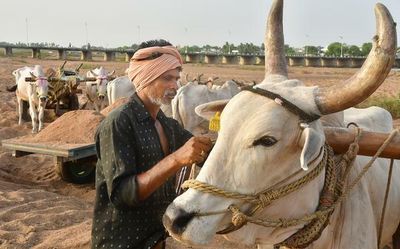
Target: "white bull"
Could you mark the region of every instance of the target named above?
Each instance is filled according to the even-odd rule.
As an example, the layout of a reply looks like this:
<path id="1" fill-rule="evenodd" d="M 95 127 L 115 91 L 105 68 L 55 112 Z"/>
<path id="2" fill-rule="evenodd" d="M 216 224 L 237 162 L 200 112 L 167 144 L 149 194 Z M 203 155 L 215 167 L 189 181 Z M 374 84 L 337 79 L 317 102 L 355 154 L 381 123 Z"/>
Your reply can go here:
<path id="1" fill-rule="evenodd" d="M 18 124 L 22 125 L 23 105 L 23 101 L 27 101 L 29 104 L 29 112 L 31 117 L 32 123 L 32 133 L 36 133 L 41 130 L 44 126 L 44 111 L 48 98 L 48 86 L 49 84 L 48 79 L 45 75 L 43 69 L 40 65 L 36 65 L 33 67 L 25 67 L 14 70 L 12 73 L 14 76 L 16 81 L 16 85 L 11 88 L 6 90 L 12 91 L 16 90 L 16 94 L 18 106 L 18 111 L 19 119 Z M 24 79 L 27 77 L 31 77 L 34 81 L 32 82 L 28 82 Z"/>
<path id="2" fill-rule="evenodd" d="M 234 81 L 230 80 L 225 82 L 222 86 L 215 86 L 211 89 L 205 85 L 200 85 L 195 82 L 190 82 L 180 88 L 177 93 L 171 104 L 172 106 L 172 117 L 178 121 L 185 129 L 195 134 L 201 134 L 208 131 L 208 121 L 197 115 L 194 111 L 195 107 L 201 104 L 217 100 L 230 99 L 240 91 L 239 86 Z"/>
<path id="3" fill-rule="evenodd" d="M 107 93 L 110 106 L 111 105 L 117 101 L 119 99 L 129 97 L 136 92 L 136 90 L 134 84 L 129 80 L 128 76 L 122 76 L 116 78 L 108 83 L 107 88 Z M 171 105 L 163 105 L 165 104 L 161 105 L 161 109 L 167 117 L 172 117 L 172 114 Z"/>
<path id="4" fill-rule="evenodd" d="M 88 71 L 86 76 L 88 77 L 92 77 L 96 78 L 96 82 L 88 81 L 86 83 L 86 92 L 88 100 L 93 103 L 94 107 L 96 111 L 99 111 L 103 109 L 108 105 L 107 94 L 107 84 L 108 82 L 111 78 L 115 71 L 113 71 L 109 73 L 102 67 L 92 70 Z"/>
<path id="5" fill-rule="evenodd" d="M 394 162 L 392 181 L 387 203 L 380 243 L 378 244 L 379 228 L 387 181 L 389 166 L 389 159 L 378 159 L 343 201 L 338 203 L 325 225 L 318 229 L 311 223 L 303 231 L 304 222 L 293 225 L 282 223 L 286 219 L 300 218 L 315 212 L 320 203 L 325 206 L 339 197 L 335 195 L 325 196 L 325 168 L 325 158 L 330 155 L 325 149 L 325 138 L 322 123 L 317 117 L 342 111 L 363 101 L 383 82 L 393 65 L 396 46 L 396 32 L 394 23 L 387 9 L 381 4 L 376 5 L 377 32 L 372 49 L 362 68 L 355 76 L 344 82 L 327 88 L 304 86 L 299 80 L 288 80 L 284 54 L 282 22 L 283 0 L 274 0 L 268 20 L 268 32 L 265 39 L 266 55 L 266 72 L 264 81 L 251 91 L 244 91 L 232 98 L 226 106 L 222 102 L 206 104 L 197 108 L 201 115 L 210 117 L 214 111 L 223 110 L 221 117 L 221 126 L 216 143 L 195 181 L 187 182 L 189 190 L 174 200 L 165 213 L 163 221 L 170 234 L 176 239 L 189 244 L 207 244 L 218 231 L 229 226 L 231 219 L 238 229 L 226 236 L 231 240 L 250 245 L 257 244 L 260 249 L 283 243 L 290 248 L 339 249 L 370 249 L 381 248 L 390 243 L 400 220 L 400 166 L 398 161 Z M 336 115 L 344 115 L 343 122 L 357 122 L 371 131 L 385 131 L 391 127 L 391 121 L 386 118 L 379 124 L 369 122 L 378 118 L 374 111 L 353 109 Z M 222 190 L 252 198 L 260 207 L 254 218 L 277 221 L 281 226 L 266 227 L 251 223 L 243 223 L 243 216 L 238 216 L 237 209 L 234 218 L 228 209 L 232 204 L 246 214 L 255 205 L 232 195 L 219 195 L 217 190 Z M 310 181 L 286 195 L 276 195 L 278 189 L 305 176 L 318 169 L 321 164 L 324 168 Z M 357 156 L 345 185 L 353 181 L 370 158 L 363 156 Z M 307 230 L 313 237 L 301 237 L 297 241 L 293 236 Z M 328 119 L 325 125 L 342 126 L 345 123 Z M 209 187 L 214 185 L 217 189 L 209 193 L 197 186 Z M 319 199 L 323 193 L 326 198 Z"/>

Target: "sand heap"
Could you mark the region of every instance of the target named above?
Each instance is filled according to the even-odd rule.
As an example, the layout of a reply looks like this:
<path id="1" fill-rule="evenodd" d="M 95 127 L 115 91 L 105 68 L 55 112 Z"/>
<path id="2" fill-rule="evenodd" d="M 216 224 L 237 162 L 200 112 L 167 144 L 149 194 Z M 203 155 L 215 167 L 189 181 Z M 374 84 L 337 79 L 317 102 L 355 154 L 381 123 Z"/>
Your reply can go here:
<path id="1" fill-rule="evenodd" d="M 71 111 L 64 114 L 46 127 L 41 131 L 37 134 L 30 135 L 26 136 L 16 139 L 27 143 L 43 143 L 50 144 L 48 143 L 59 144 L 85 144 L 94 142 L 94 136 L 98 126 L 105 117 L 101 114 L 92 110 L 78 110 L 76 111 Z"/>
<path id="2" fill-rule="evenodd" d="M 103 109 L 100 113 L 105 116 L 106 116 L 114 109 L 128 102 L 130 98 L 129 97 L 125 97 L 120 99 L 119 99 L 111 105 Z"/>

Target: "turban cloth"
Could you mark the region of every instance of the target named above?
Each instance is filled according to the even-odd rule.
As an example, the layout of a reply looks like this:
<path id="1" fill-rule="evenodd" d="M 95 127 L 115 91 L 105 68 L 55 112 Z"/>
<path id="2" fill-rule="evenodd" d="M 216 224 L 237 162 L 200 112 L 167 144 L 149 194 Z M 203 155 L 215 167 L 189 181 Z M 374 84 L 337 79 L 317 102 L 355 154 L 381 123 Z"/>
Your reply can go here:
<path id="1" fill-rule="evenodd" d="M 133 83 L 135 87 L 137 92 L 139 92 L 150 84 L 156 79 L 164 73 L 169 70 L 177 68 L 182 66 L 183 62 L 179 52 L 175 47 L 171 46 L 164 46 L 162 47 L 151 47 L 140 49 L 134 54 L 130 61 L 129 68 L 127 69 L 127 73 L 129 78 Z"/>

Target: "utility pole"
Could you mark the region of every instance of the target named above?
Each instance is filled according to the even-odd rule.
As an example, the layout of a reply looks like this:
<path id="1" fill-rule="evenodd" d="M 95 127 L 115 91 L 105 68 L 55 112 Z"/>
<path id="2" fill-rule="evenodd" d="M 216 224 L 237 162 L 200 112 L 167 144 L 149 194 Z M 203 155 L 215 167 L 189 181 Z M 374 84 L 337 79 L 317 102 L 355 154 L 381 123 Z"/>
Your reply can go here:
<path id="1" fill-rule="evenodd" d="M 341 51 L 340 49 L 341 53 L 341 57 L 343 57 L 343 36 L 339 36 L 340 40 L 341 38 L 341 42 L 340 44 L 341 46 L 340 45 Z"/>
<path id="2" fill-rule="evenodd" d="M 142 43 L 141 42 L 140 33 L 140 25 L 137 25 L 138 33 L 138 44 Z"/>
<path id="3" fill-rule="evenodd" d="M 88 42 L 88 33 L 87 22 L 83 23 L 85 24 L 85 31 L 86 41 L 86 45 L 90 44 Z"/>
<path id="4" fill-rule="evenodd" d="M 26 38 L 27 46 L 29 46 L 29 42 L 28 29 L 28 18 L 25 19 L 26 25 Z"/>

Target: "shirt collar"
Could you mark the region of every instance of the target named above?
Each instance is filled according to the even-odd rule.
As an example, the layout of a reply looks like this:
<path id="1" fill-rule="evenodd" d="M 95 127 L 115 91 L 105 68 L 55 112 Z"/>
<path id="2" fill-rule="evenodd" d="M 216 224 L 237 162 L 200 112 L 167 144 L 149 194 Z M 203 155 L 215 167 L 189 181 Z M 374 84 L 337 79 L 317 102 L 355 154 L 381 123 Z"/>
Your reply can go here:
<path id="1" fill-rule="evenodd" d="M 135 116 L 139 122 L 142 122 L 148 119 L 152 120 L 152 118 L 150 115 L 150 114 L 146 109 L 142 101 L 137 94 L 138 93 L 134 93 L 131 97 L 131 101 L 139 105 L 138 111 Z M 161 122 L 165 122 L 166 118 L 166 117 L 162 110 L 160 109 L 158 113 L 156 118 Z"/>

